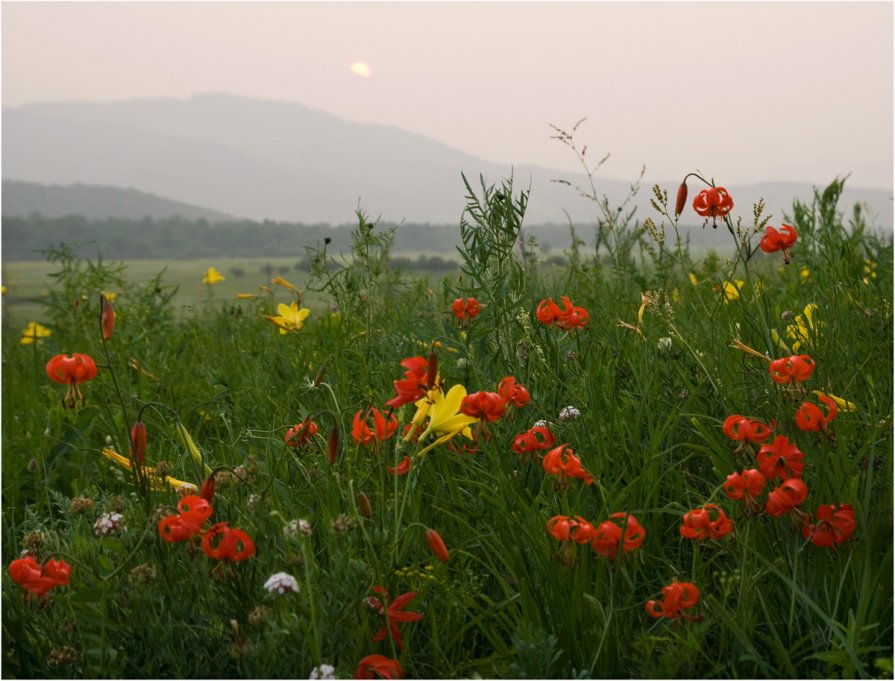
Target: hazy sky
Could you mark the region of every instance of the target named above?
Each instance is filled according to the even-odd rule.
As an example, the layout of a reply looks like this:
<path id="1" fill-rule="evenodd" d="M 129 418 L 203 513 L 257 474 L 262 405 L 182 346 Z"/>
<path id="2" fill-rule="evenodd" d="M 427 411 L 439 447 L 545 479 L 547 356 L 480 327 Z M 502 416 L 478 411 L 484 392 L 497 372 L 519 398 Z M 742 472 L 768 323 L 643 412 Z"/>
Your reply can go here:
<path id="1" fill-rule="evenodd" d="M 193 93 L 218 92 L 302 103 L 351 120 L 389 124 L 428 136 L 487 160 L 576 170 L 576 159 L 551 136 L 550 123 L 567 128 L 587 116 L 579 136 L 592 156 L 613 155 L 600 172 L 605 177 L 633 180 L 645 164 L 650 178 L 674 179 L 695 168 L 730 185 L 771 179 L 824 183 L 851 171 L 850 186 L 893 186 L 893 2 L 697 3 L 660 2 L 330 3 L 45 3 L 5 1 L 2 5 L 2 99 L 4 106 L 43 101 L 186 97 Z"/>

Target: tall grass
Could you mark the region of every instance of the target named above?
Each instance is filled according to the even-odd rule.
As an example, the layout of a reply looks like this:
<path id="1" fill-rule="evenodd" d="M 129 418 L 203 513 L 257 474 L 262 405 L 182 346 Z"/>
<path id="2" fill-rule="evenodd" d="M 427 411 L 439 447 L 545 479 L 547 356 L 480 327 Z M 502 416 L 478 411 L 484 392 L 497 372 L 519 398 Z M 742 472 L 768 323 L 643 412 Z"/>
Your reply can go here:
<path id="1" fill-rule="evenodd" d="M 601 225 L 598 253 L 584 253 L 574 243 L 564 270 L 547 267 L 517 242 L 528 196 L 506 183 L 467 187 L 467 209 L 461 222 L 462 273 L 438 281 L 403 277 L 388 265 L 393 235 L 360 215 L 350 259 L 336 263 L 323 244 L 312 250 L 309 289 L 324 300 L 298 333 L 278 334 L 269 298 L 238 307 L 209 288 L 206 302 L 176 316 L 177 299 L 163 278 L 135 286 L 118 264 L 81 262 L 64 249 L 52 255 L 58 274 L 42 320 L 53 334 L 31 345 L 20 344 L 22 320 L 3 328 L 3 565 L 27 549 L 40 560 L 61 556 L 73 566 L 71 582 L 41 598 L 29 596 L 3 573 L 3 669 L 8 677 L 306 677 L 323 663 L 349 678 L 362 657 L 375 653 L 400 660 L 407 677 L 585 678 L 590 677 L 891 677 L 892 627 L 892 245 L 871 232 L 858 209 L 847 220 L 837 209 L 840 180 L 788 216 L 799 233 L 793 265 L 755 249 L 765 223 L 757 209 L 751 225 L 729 219 L 730 251 L 696 261 L 671 233 L 677 223 L 660 188 L 655 192 L 657 213 L 647 226 L 625 217 Z M 463 452 L 461 436 L 415 460 L 406 477 L 387 472 L 420 448 L 400 438 L 415 409 L 412 404 L 397 409 L 398 434 L 375 447 L 356 446 L 351 436 L 354 413 L 392 398 L 402 359 L 434 350 L 443 384 L 493 392 L 506 375 L 528 388 L 532 402 L 479 430 L 474 453 Z M 734 412 L 774 423 L 804 450 L 809 498 L 798 510 L 811 515 L 822 503 L 854 506 L 857 530 L 847 542 L 825 549 L 805 540 L 797 513 L 776 519 L 728 499 L 721 486 L 730 473 L 755 466 L 754 449 L 739 454 L 720 426 Z M 150 436 L 146 463 L 199 485 L 206 476 L 174 428 L 178 418 L 195 440 L 208 467 L 236 470 L 220 474 L 212 518 L 246 530 L 258 552 L 242 564 L 217 565 L 193 542 L 170 544 L 160 538 L 156 525 L 179 499 L 173 491 L 137 492 L 132 477 L 102 455 L 103 447 L 128 452 L 128 428 L 140 414 Z M 556 541 L 544 528 L 554 515 L 580 516 L 596 524 L 618 511 L 634 515 L 647 531 L 643 546 L 612 560 L 588 546 Z M 512 439 L 540 420 L 575 451 L 595 482 L 558 484 L 536 457 L 513 454 Z M 764 361 L 730 346 L 735 339 L 773 358 L 788 355 L 776 341 L 814 303 L 813 331 L 800 348 L 817 362 L 804 388 L 775 385 Z M 63 387 L 49 381 L 43 366 L 56 353 L 85 352 L 104 364 L 97 379 L 83 386 L 87 405 L 71 411 L 59 404 Z M 847 398 L 857 410 L 837 414 L 829 436 L 797 430 L 792 415 L 814 388 Z M 384 616 L 369 607 L 374 585 L 387 588 L 390 598 L 416 591 L 406 610 L 425 614 L 420 622 L 400 623 L 403 651 L 389 638 L 373 642 Z M 677 531 L 687 510 L 717 502 L 736 523 L 733 536 L 695 543 Z M 654 620 L 643 607 L 674 579 L 696 585 L 702 594 L 689 619 Z M 591 314 L 588 328 L 566 332 L 539 323 L 534 313 L 540 300 L 566 296 Z M 113 285 L 119 292 L 108 367 L 101 348 L 96 300 Z M 287 448 L 284 433 L 310 415 L 320 428 L 307 446 Z M 469 295 L 483 302 L 481 315 L 461 325 L 450 312 L 452 299 Z M 128 531 L 98 538 L 93 522 L 110 510 L 122 513 Z M 271 594 L 262 585 L 277 571 L 295 576 L 299 593 Z M 425 528 L 436 528 L 451 552 L 447 564 L 436 560 L 426 542 Z M 558 418 L 567 405 L 581 411 L 576 420 Z M 123 414 L 109 372 L 114 372 L 127 413 Z M 310 535 L 294 531 L 297 518 L 309 521 Z"/>

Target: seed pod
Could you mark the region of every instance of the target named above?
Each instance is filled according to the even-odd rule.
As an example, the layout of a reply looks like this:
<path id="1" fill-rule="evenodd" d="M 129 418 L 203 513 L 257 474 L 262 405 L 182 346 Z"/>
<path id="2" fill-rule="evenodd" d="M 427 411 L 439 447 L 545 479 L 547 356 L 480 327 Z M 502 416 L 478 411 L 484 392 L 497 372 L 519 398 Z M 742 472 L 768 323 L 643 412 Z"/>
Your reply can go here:
<path id="1" fill-rule="evenodd" d="M 675 211 L 675 216 L 679 216 L 682 212 L 686 203 L 688 192 L 688 188 L 686 182 L 682 182 L 678 189 L 677 193 Z"/>
<path id="2" fill-rule="evenodd" d="M 102 336 L 102 341 L 107 341 L 111 339 L 115 322 L 115 313 L 113 307 L 105 295 L 101 295 L 101 310 L 100 317 Z"/>
<path id="3" fill-rule="evenodd" d="M 321 365 L 317 372 L 313 382 L 313 385 L 315 388 L 319 386 L 323 379 L 325 371 L 325 365 Z"/>
<path id="4" fill-rule="evenodd" d="M 427 388 L 432 390 L 435 386 L 438 370 L 438 360 L 437 355 L 434 350 L 430 352 L 428 359 L 428 369 L 426 383 Z"/>
<path id="5" fill-rule="evenodd" d="M 370 500 L 365 493 L 361 492 L 356 495 L 356 501 L 361 514 L 368 519 L 372 518 L 372 508 Z"/>
<path id="6" fill-rule="evenodd" d="M 338 457 L 340 441 L 340 435 L 338 425 L 335 425 L 330 432 L 327 443 L 328 460 L 331 465 L 335 464 Z"/>
<path id="7" fill-rule="evenodd" d="M 444 563 L 447 563 L 449 559 L 449 552 L 445 544 L 440 535 L 436 530 L 429 528 L 426 532 L 426 539 L 430 548 L 438 560 Z"/>

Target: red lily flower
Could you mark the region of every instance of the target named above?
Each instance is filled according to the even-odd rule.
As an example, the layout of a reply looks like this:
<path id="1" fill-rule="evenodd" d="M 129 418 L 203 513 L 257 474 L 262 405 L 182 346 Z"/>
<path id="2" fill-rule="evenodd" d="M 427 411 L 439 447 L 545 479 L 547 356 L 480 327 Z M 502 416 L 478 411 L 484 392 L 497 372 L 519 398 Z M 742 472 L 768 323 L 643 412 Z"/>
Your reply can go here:
<path id="1" fill-rule="evenodd" d="M 386 406 L 396 409 L 406 404 L 415 402 L 425 396 L 428 386 L 427 381 L 429 365 L 428 360 L 420 356 L 406 358 L 399 364 L 406 369 L 404 378 L 393 382 L 397 395 L 386 402 Z"/>
<path id="2" fill-rule="evenodd" d="M 391 659 L 379 654 L 373 654 L 362 658 L 359 662 L 353 678 L 356 679 L 399 679 L 403 678 L 403 669 L 399 661 L 395 659 Z"/>
<path id="3" fill-rule="evenodd" d="M 683 523 L 679 529 L 681 536 L 688 539 L 701 540 L 709 538 L 718 539 L 723 537 L 733 531 L 734 527 L 732 520 L 727 516 L 721 508 L 714 504 L 706 504 L 702 508 L 689 511 L 683 517 Z M 711 520 L 711 511 L 716 512 L 717 516 L 715 520 Z"/>
<path id="4" fill-rule="evenodd" d="M 779 486 L 769 493 L 765 506 L 766 512 L 770 515 L 776 517 L 782 516 L 791 511 L 806 500 L 808 495 L 807 485 L 800 478 L 792 478 L 786 480 Z"/>
<path id="5" fill-rule="evenodd" d="M 801 478 L 804 467 L 804 455 L 795 444 L 789 442 L 786 436 L 780 435 L 775 438 L 772 443 L 763 445 L 756 456 L 759 468 L 766 478 L 771 479 L 778 478 L 782 479 L 793 478 Z"/>
<path id="6" fill-rule="evenodd" d="M 240 529 L 230 529 L 227 522 L 220 522 L 210 527 L 208 531 L 203 535 L 201 544 L 204 552 L 212 559 L 236 562 L 245 560 L 255 555 L 255 547 L 254 543 L 247 533 Z M 219 540 L 216 547 L 211 544 L 219 536 Z"/>
<path id="7" fill-rule="evenodd" d="M 808 379 L 811 375 L 815 367 L 815 362 L 806 354 L 802 354 L 778 359 L 769 363 L 769 370 L 771 377 L 776 383 L 785 384 L 792 382 L 802 382 Z"/>
<path id="8" fill-rule="evenodd" d="M 732 210 L 734 204 L 727 190 L 723 187 L 711 187 L 698 193 L 693 202 L 693 208 L 697 214 L 707 219 L 711 217 L 713 221 L 713 227 L 717 228 L 716 219 L 725 216 Z"/>
<path id="9" fill-rule="evenodd" d="M 790 225 L 783 223 L 779 231 L 771 226 L 767 227 L 766 233 L 760 241 L 759 245 L 762 251 L 769 253 L 778 251 L 782 251 L 784 256 L 784 263 L 789 265 L 790 257 L 788 250 L 795 242 L 798 236 L 796 230 Z"/>
<path id="10" fill-rule="evenodd" d="M 61 354 L 55 356 L 49 360 L 46 366 L 46 372 L 49 378 L 55 382 L 70 385 L 62 401 L 63 407 L 74 408 L 78 400 L 83 405 L 85 400 L 77 385 L 91 380 L 97 376 L 97 368 L 93 359 L 87 355 L 78 353 L 69 356 Z"/>
<path id="11" fill-rule="evenodd" d="M 507 407 L 507 403 L 500 394 L 491 392 L 481 391 L 466 395 L 463 399 L 460 406 L 460 412 L 468 416 L 476 417 L 483 421 L 495 421 L 505 414 Z"/>
<path id="12" fill-rule="evenodd" d="M 396 416 L 392 414 L 388 422 L 378 409 L 370 407 L 362 418 L 365 410 L 360 410 L 354 415 L 353 423 L 352 436 L 356 444 L 369 445 L 377 442 L 381 443 L 390 438 L 397 431 L 398 424 Z M 366 419 L 372 414 L 373 420 L 373 428 L 371 429 Z"/>
<path id="13" fill-rule="evenodd" d="M 583 469 L 580 459 L 575 455 L 573 450 L 569 448 L 567 444 L 563 444 L 553 449 L 545 455 L 542 463 L 544 468 L 547 473 L 560 476 L 562 478 L 579 478 L 584 480 L 585 484 L 589 485 L 593 483 L 593 477 Z"/>
<path id="14" fill-rule="evenodd" d="M 697 587 L 691 583 L 673 581 L 662 589 L 662 601 L 650 600 L 645 604 L 647 612 L 654 618 L 668 618 L 675 619 L 682 615 L 681 610 L 687 609 L 696 605 L 700 598 L 700 593 Z"/>
<path id="15" fill-rule="evenodd" d="M 536 311 L 536 317 L 542 324 L 547 325 L 555 323 L 561 314 L 561 311 L 558 305 L 553 302 L 552 298 L 547 298 L 549 299 L 539 301 Z"/>
<path id="16" fill-rule="evenodd" d="M 295 425 L 287 431 L 284 440 L 286 445 L 290 447 L 299 447 L 307 444 L 318 433 L 318 425 L 307 416 L 301 423 Z"/>
<path id="17" fill-rule="evenodd" d="M 846 541 L 854 531 L 855 527 L 854 509 L 849 504 L 839 504 L 837 505 L 823 505 L 818 508 L 817 515 L 817 523 L 809 523 L 807 518 L 803 526 L 803 535 L 811 540 L 816 546 L 829 547 Z"/>
<path id="18" fill-rule="evenodd" d="M 565 516 L 555 516 L 548 521 L 546 527 L 549 534 L 559 541 L 572 541 L 576 543 L 583 544 L 591 542 L 594 538 L 596 531 L 592 524 L 580 516 L 573 518 Z"/>
<path id="19" fill-rule="evenodd" d="M 733 473 L 728 476 L 724 485 L 724 490 L 730 498 L 736 500 L 745 499 L 748 506 L 755 506 L 757 497 L 761 494 L 766 484 L 766 478 L 759 470 L 753 469 L 744 470 L 740 473 Z"/>
<path id="20" fill-rule="evenodd" d="M 593 549 L 602 556 L 612 559 L 616 557 L 620 544 L 623 548 L 623 553 L 628 553 L 640 547 L 645 537 L 645 530 L 632 515 L 622 512 L 611 514 L 610 519 L 599 524 L 595 529 L 592 544 Z M 624 525 L 624 532 L 621 530 Z"/>
<path id="21" fill-rule="evenodd" d="M 390 474 L 402 476 L 407 474 L 410 470 L 412 465 L 412 457 L 405 454 L 402 460 L 396 467 L 388 467 L 387 469 Z"/>
<path id="22" fill-rule="evenodd" d="M 804 402 L 797 411 L 795 415 L 795 424 L 803 431 L 826 431 L 826 425 L 834 419 L 839 411 L 836 402 L 831 398 L 825 395 L 819 395 L 819 399 L 827 405 L 828 409 L 828 413 L 824 415 L 820 407 L 812 403 Z"/>
<path id="23" fill-rule="evenodd" d="M 386 617 L 386 621 L 378 632 L 374 635 L 373 640 L 378 641 L 384 640 L 390 633 L 399 650 L 404 648 L 397 622 L 410 622 L 423 620 L 424 614 L 416 612 L 405 612 L 404 609 L 411 600 L 417 596 L 416 592 L 410 592 L 400 595 L 389 604 L 388 593 L 384 587 L 374 586 L 372 590 L 383 595 L 385 605 L 377 597 L 370 597 L 369 602 L 381 616 Z"/>
<path id="24" fill-rule="evenodd" d="M 202 525 L 212 516 L 213 510 L 208 500 L 198 495 L 189 495 L 180 499 L 177 506 L 178 514 L 165 517 L 158 523 L 158 530 L 161 537 L 168 542 L 177 542 L 184 541 L 198 535 L 201 531 Z"/>
<path id="25" fill-rule="evenodd" d="M 517 454 L 523 454 L 540 450 L 549 450 L 554 446 L 555 438 L 548 428 L 544 426 L 536 426 L 523 433 L 516 436 L 512 445 L 512 451 Z"/>
<path id="26" fill-rule="evenodd" d="M 39 565 L 33 556 L 28 556 L 11 561 L 8 569 L 10 576 L 17 584 L 29 592 L 41 597 L 55 587 L 67 585 L 70 581 L 71 575 L 71 567 L 66 561 L 49 559 L 43 566 Z"/>
<path id="27" fill-rule="evenodd" d="M 573 306 L 568 296 L 562 296 L 562 299 L 564 307 L 563 311 L 559 314 L 556 323 L 558 327 L 564 331 L 569 331 L 576 328 L 586 329 L 589 321 L 589 313 L 582 307 Z"/>
<path id="28" fill-rule="evenodd" d="M 436 530 L 429 528 L 426 532 L 426 538 L 428 545 L 440 562 L 447 563 L 449 559 L 449 552 L 443 540 L 440 535 Z"/>
<path id="29" fill-rule="evenodd" d="M 458 298 L 453 301 L 452 308 L 453 313 L 459 321 L 470 321 L 476 317 L 481 311 L 481 305 L 474 297 L 464 299 Z"/>
<path id="30" fill-rule="evenodd" d="M 514 377 L 508 376 L 501 380 L 498 386 L 498 394 L 507 402 L 513 404 L 516 408 L 521 408 L 527 405 L 530 400 L 530 395 L 528 390 L 524 387 L 516 383 Z"/>
<path id="31" fill-rule="evenodd" d="M 730 438 L 736 441 L 746 441 L 758 443 L 765 441 L 771 434 L 773 429 L 769 426 L 756 419 L 745 418 L 737 413 L 728 417 L 723 424 L 723 432 Z"/>

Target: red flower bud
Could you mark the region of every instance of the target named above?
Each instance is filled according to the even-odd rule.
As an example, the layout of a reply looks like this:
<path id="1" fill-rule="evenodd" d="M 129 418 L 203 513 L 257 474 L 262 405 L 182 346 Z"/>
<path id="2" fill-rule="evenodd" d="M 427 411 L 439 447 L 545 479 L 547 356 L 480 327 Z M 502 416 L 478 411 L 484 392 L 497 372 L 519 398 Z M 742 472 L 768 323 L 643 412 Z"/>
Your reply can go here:
<path id="1" fill-rule="evenodd" d="M 340 435 L 338 426 L 336 424 L 329 433 L 327 444 L 328 460 L 331 465 L 335 464 L 338 457 L 340 441 Z"/>
<path id="2" fill-rule="evenodd" d="M 215 474 L 211 473 L 203 482 L 199 496 L 206 501 L 210 503 L 214 496 L 216 487 Z"/>
<path id="3" fill-rule="evenodd" d="M 429 354 L 427 368 L 426 387 L 430 390 L 435 387 L 435 384 L 438 372 L 438 360 L 437 355 L 434 350 Z"/>
<path id="4" fill-rule="evenodd" d="M 688 193 L 688 188 L 686 182 L 682 182 L 678 189 L 677 194 L 675 208 L 675 216 L 679 216 L 682 212 L 685 206 Z"/>
<path id="5" fill-rule="evenodd" d="M 132 428 L 131 433 L 131 456 L 137 460 L 140 467 L 144 466 L 144 459 L 147 446 L 147 433 L 145 425 L 142 421 L 137 421 Z"/>
<path id="6" fill-rule="evenodd" d="M 444 563 L 447 563 L 449 559 L 449 552 L 443 540 L 440 535 L 436 530 L 429 528 L 426 532 L 426 539 L 430 548 L 438 560 Z"/>
<path id="7" fill-rule="evenodd" d="M 102 336 L 102 340 L 107 341 L 111 339 L 115 322 L 115 313 L 113 307 L 105 295 L 101 295 L 101 312 L 100 317 Z"/>

